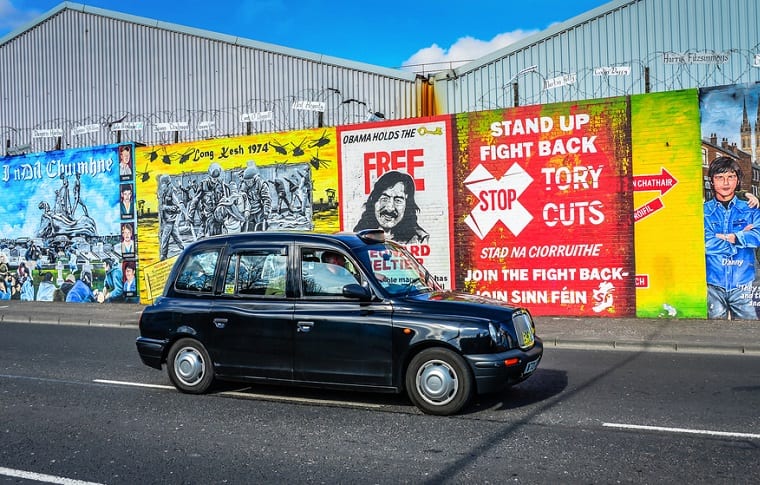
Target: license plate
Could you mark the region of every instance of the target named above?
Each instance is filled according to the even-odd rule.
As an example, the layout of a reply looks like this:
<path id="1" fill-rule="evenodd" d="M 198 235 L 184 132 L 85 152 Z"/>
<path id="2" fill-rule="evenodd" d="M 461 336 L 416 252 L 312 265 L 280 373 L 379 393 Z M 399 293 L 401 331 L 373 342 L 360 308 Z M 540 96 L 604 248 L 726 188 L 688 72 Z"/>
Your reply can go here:
<path id="1" fill-rule="evenodd" d="M 532 330 L 528 329 L 529 330 L 522 331 L 520 334 L 520 338 L 521 336 L 522 343 L 521 347 L 526 348 L 532 346 L 534 343 L 534 336 Z"/>
<path id="2" fill-rule="evenodd" d="M 541 359 L 537 359 L 533 361 L 532 361 L 527 364 L 523 373 L 523 375 L 527 375 L 532 373 L 533 372 L 534 372 L 537 367 L 540 360 Z"/>

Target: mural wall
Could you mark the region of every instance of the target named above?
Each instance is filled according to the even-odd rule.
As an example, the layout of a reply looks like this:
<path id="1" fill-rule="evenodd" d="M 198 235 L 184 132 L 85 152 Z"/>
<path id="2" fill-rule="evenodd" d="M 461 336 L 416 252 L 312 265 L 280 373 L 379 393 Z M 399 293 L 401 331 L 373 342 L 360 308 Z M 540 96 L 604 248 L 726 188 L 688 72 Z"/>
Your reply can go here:
<path id="1" fill-rule="evenodd" d="M 443 287 L 452 288 L 453 247 L 451 210 L 453 193 L 450 174 L 451 160 L 451 117 L 427 118 L 403 122 L 380 123 L 338 128 L 342 181 L 343 218 L 341 224 L 344 230 L 355 230 L 383 228 L 389 237 L 402 244 L 425 265 Z"/>
<path id="2" fill-rule="evenodd" d="M 756 319 L 760 314 L 760 278 L 757 265 L 757 252 L 760 245 L 760 212 L 758 198 L 760 183 L 760 83 L 751 85 L 733 86 L 706 89 L 700 92 L 700 112 L 702 127 L 702 155 L 704 234 L 704 249 L 706 256 L 707 312 L 708 318 L 723 319 L 729 318 Z"/>
<path id="3" fill-rule="evenodd" d="M 456 120 L 457 152 L 454 175 L 457 222 L 456 235 L 457 286 L 516 305 L 526 306 L 539 315 L 631 316 L 635 313 L 633 234 L 632 218 L 619 216 L 632 213 L 630 184 L 631 164 L 629 98 L 616 98 L 601 101 L 537 106 L 459 115 Z"/>
<path id="4" fill-rule="evenodd" d="M 706 314 L 705 264 L 702 219 L 702 172 L 699 153 L 699 140 L 700 134 L 697 90 L 650 94 L 631 97 L 633 174 L 632 183 L 634 206 L 637 317 L 704 318 Z"/>
<path id="5" fill-rule="evenodd" d="M 89 278 L 89 301 L 152 301 L 162 290 L 175 256 L 190 242 L 213 235 L 284 229 L 330 232 L 380 227 L 419 258 L 443 285 L 527 307 L 536 315 L 690 318 L 758 318 L 760 278 L 754 255 L 760 241 L 760 165 L 760 114 L 758 85 L 681 91 L 326 128 L 145 147 L 113 145 L 0 159 L 4 204 L 0 208 L 0 271 L 11 299 L 61 298 L 63 286 Z M 724 200 L 718 181 L 738 197 Z M 717 221 L 731 220 L 727 227 L 716 227 Z M 722 168 L 709 170 L 717 158 Z M 30 282 L 22 289 L 27 268 Z"/>
<path id="6" fill-rule="evenodd" d="M 138 256 L 142 285 L 141 301 L 150 301 L 161 292 L 175 256 L 190 242 L 213 235 L 284 229 L 334 233 L 340 229 L 338 171 L 335 128 L 321 129 L 208 140 L 150 147 L 139 147 L 136 152 L 137 225 Z"/>
<path id="7" fill-rule="evenodd" d="M 34 301 L 103 302 L 137 301 L 135 270 L 135 253 L 131 236 L 134 232 L 134 213 L 123 207 L 121 193 L 131 197 L 133 192 L 133 145 L 110 145 L 97 147 L 0 158 L 0 184 L 3 202 L 0 206 L 0 298 Z"/>

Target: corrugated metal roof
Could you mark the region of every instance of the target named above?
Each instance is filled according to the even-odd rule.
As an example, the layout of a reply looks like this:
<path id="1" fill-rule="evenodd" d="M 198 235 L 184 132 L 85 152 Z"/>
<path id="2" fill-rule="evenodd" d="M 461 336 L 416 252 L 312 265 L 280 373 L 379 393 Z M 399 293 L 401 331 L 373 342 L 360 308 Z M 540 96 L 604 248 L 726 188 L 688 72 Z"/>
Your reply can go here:
<path id="1" fill-rule="evenodd" d="M 438 73 L 434 78 L 439 113 L 452 113 L 615 96 L 760 81 L 758 23 L 760 4 L 757 0 L 615 0 L 460 67 Z"/>
<path id="2" fill-rule="evenodd" d="M 416 75 L 412 72 L 387 68 L 306 51 L 258 41 L 237 36 L 228 35 L 158 20 L 118 12 L 72 2 L 63 2 L 36 19 L 0 38 L 0 47 L 66 9 L 73 10 L 155 28 L 204 38 L 212 40 L 298 58 L 324 64 L 330 64 L 350 69 L 411 81 L 415 80 Z"/>
<path id="3" fill-rule="evenodd" d="M 25 27 L 3 38 L 0 47 L 0 91 L 0 141 L 7 147 L 32 144 L 32 151 L 130 141 L 152 145 L 205 138 L 235 136 L 249 133 L 286 131 L 323 126 L 344 125 L 369 121 L 377 112 L 389 120 L 422 116 L 428 104 L 418 92 L 420 82 L 414 73 L 383 68 L 230 36 L 65 2 Z M 270 122 L 243 122 L 245 114 L 272 113 Z M 323 111 L 294 109 L 296 101 L 323 104 Z M 112 133 L 111 127 L 118 121 L 141 127 Z M 156 128 L 165 122 L 183 125 L 181 130 L 162 131 Z M 61 136 L 37 137 L 39 132 L 60 132 Z M 93 131 L 74 134 L 80 127 L 93 125 Z"/>

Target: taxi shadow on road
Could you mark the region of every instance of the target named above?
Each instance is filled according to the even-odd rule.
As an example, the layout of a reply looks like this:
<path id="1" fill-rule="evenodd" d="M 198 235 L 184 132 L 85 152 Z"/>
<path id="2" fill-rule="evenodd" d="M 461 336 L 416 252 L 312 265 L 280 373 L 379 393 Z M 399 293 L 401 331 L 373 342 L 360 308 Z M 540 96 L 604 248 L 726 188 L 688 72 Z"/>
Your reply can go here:
<path id="1" fill-rule="evenodd" d="M 386 412 L 421 413 L 409 399 L 405 393 L 395 394 L 285 386 L 269 384 L 244 384 L 217 380 L 211 392 L 222 397 L 273 401 L 293 404 L 316 405 L 373 409 Z M 497 393 L 473 396 L 471 403 L 458 414 L 462 415 L 473 414 L 486 410 L 495 411 L 503 410 L 507 411 L 521 408 L 545 401 L 563 392 L 568 384 L 566 371 L 547 369 L 538 369 L 530 379 Z"/>
<path id="2" fill-rule="evenodd" d="M 335 407 L 374 408 L 385 410 L 412 411 L 417 410 L 405 394 L 384 393 L 342 390 L 261 383 L 244 383 L 228 381 L 217 381 L 213 384 L 212 393 L 224 397 L 273 401 L 293 404 L 316 405 Z M 409 410 L 398 409 L 409 406 Z"/>
<path id="3" fill-rule="evenodd" d="M 496 393 L 475 396 L 469 406 L 459 414 L 470 414 L 479 412 L 487 409 L 491 411 L 508 411 L 525 407 L 548 400 L 562 393 L 568 387 L 568 380 L 567 373 L 563 370 L 539 368 L 531 378 L 521 383 Z"/>

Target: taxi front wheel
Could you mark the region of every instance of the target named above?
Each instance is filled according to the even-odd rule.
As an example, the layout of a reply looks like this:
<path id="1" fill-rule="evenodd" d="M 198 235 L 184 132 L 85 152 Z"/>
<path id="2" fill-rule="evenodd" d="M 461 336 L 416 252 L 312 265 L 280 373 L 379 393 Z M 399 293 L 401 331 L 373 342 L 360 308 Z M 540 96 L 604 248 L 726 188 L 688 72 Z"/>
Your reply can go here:
<path id="1" fill-rule="evenodd" d="M 167 360 L 167 369 L 170 380 L 177 389 L 185 393 L 198 394 L 205 393 L 210 387 L 214 379 L 213 367 L 208 352 L 200 342 L 190 338 L 179 339 L 171 348 Z"/>
<path id="2" fill-rule="evenodd" d="M 473 390 L 473 379 L 467 364 L 461 356 L 451 350 L 440 348 L 430 348 L 422 351 L 412 359 L 407 369 L 405 380 L 407 392 L 411 400 L 419 409 L 428 414 L 439 415 L 450 415 L 456 413 L 469 403 Z"/>

